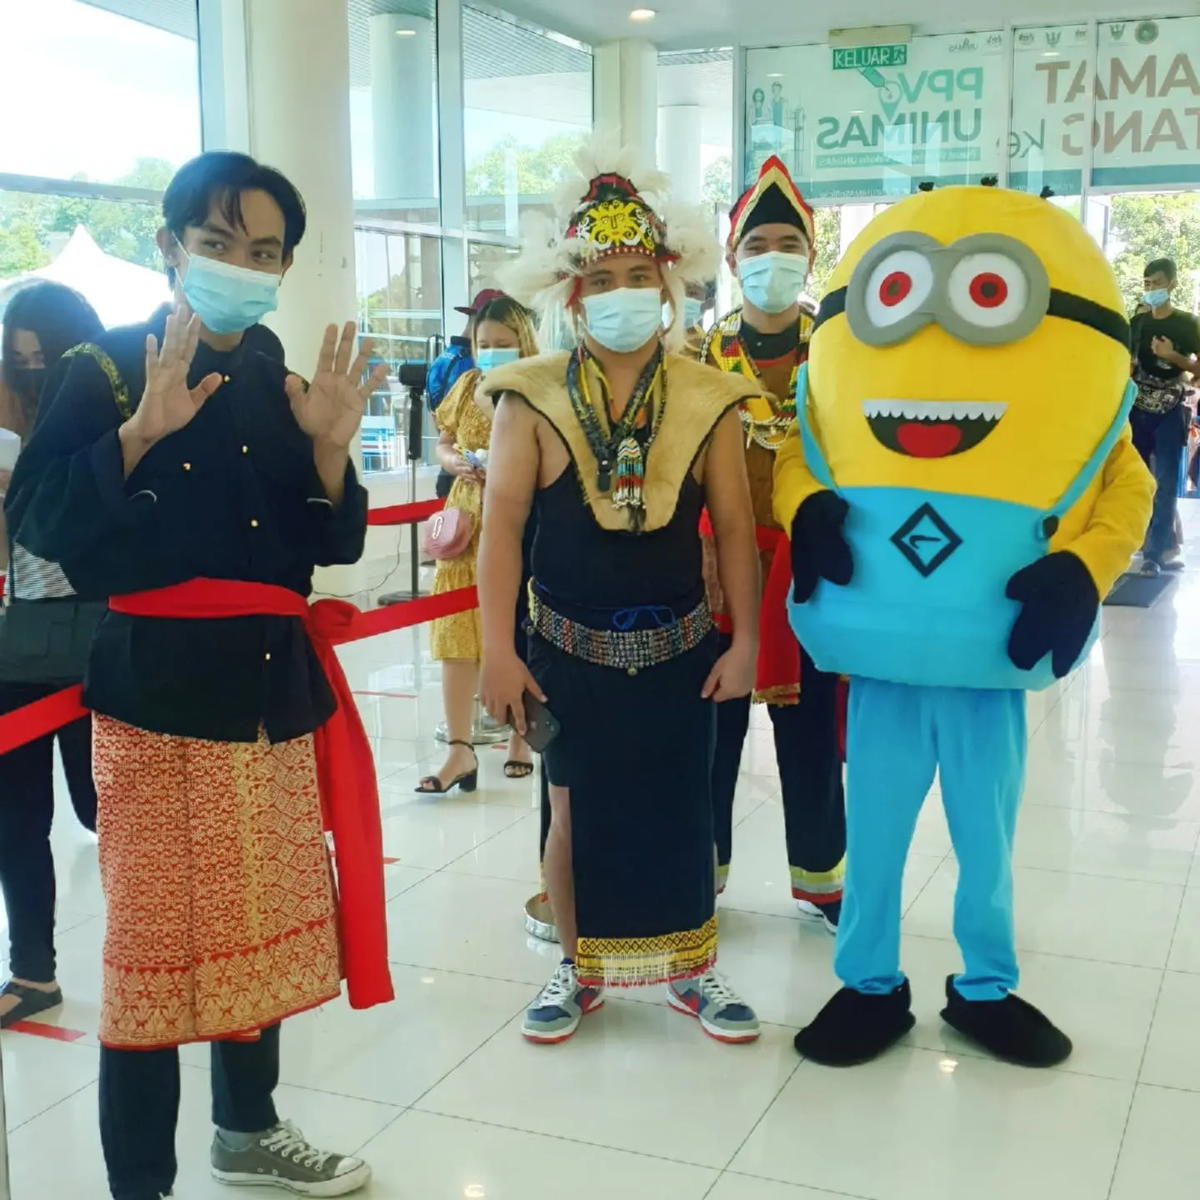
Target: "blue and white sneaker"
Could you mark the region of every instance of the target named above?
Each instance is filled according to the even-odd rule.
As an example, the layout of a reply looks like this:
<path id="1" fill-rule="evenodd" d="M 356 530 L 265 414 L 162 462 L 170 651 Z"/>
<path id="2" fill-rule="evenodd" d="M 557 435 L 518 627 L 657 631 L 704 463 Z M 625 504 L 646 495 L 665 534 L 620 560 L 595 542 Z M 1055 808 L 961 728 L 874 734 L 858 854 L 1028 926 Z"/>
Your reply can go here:
<path id="1" fill-rule="evenodd" d="M 675 1010 L 698 1019 L 705 1033 L 722 1043 L 742 1043 L 756 1040 L 760 1033 L 759 1022 L 755 1013 L 714 969 L 699 977 L 671 984 L 668 988 L 668 1003 Z"/>
<path id="2" fill-rule="evenodd" d="M 574 963 L 564 959 L 550 980 L 526 1011 L 522 1029 L 523 1036 L 529 1041 L 542 1044 L 557 1044 L 570 1038 L 576 1030 L 583 1016 L 600 1009 L 604 1002 L 602 988 L 580 985 Z"/>

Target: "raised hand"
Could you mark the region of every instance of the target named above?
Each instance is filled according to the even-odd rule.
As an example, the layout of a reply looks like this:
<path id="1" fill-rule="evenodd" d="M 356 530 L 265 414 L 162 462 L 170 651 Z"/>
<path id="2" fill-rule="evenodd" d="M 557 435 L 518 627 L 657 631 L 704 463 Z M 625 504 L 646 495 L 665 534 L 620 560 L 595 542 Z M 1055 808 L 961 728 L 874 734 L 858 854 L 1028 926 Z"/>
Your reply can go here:
<path id="1" fill-rule="evenodd" d="M 161 348 L 153 335 L 147 335 L 145 347 L 145 387 L 137 411 L 127 424 L 130 432 L 145 449 L 187 425 L 223 381 L 219 373 L 210 373 L 191 388 L 188 384 L 188 377 L 198 344 L 201 322 L 186 305 L 182 305 L 167 317 Z"/>
<path id="2" fill-rule="evenodd" d="M 355 323 L 347 322 L 339 334 L 337 326 L 328 325 L 323 339 L 316 372 L 307 389 L 299 376 L 288 375 L 286 389 L 297 424 L 316 443 L 343 450 L 350 446 L 362 420 L 368 397 L 385 381 L 388 371 L 387 364 L 379 364 L 364 383 L 363 379 L 373 345 L 370 339 L 363 339 L 356 357 L 353 352 L 357 335 Z"/>

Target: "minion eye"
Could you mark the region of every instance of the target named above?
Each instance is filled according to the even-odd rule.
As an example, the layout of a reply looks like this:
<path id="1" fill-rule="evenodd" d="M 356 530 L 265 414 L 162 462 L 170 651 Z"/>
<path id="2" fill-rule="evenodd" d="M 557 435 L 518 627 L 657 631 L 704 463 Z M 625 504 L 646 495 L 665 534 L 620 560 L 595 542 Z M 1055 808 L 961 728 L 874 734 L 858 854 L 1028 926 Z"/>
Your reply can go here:
<path id="1" fill-rule="evenodd" d="M 983 252 L 965 255 L 953 266 L 947 286 L 949 304 L 956 316 L 973 326 L 987 328 L 1009 326 L 1028 310 L 1030 303 L 1029 280 L 1018 262 L 1004 254 L 995 252 Z"/>
<path id="2" fill-rule="evenodd" d="M 864 303 L 868 320 L 878 328 L 888 328 L 922 310 L 933 288 L 933 271 L 929 259 L 917 251 L 901 249 L 887 255 L 873 268 L 865 289 Z"/>

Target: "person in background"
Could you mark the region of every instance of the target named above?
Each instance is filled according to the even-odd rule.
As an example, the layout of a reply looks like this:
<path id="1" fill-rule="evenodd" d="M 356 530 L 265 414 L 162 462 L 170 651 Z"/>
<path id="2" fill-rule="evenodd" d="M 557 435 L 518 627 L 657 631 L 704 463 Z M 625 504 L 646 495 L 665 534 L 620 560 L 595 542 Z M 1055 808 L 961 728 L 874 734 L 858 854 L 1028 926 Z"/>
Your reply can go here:
<path id="1" fill-rule="evenodd" d="M 109 334 L 62 366 L 47 386 L 34 435 L 19 460 L 7 506 L 15 543 L 62 567 L 81 595 L 109 599 L 89 660 L 85 701 L 93 711 L 100 867 L 107 911 L 100 1021 L 100 1128 L 111 1194 L 118 1200 L 158 1200 L 173 1187 L 182 1043 L 211 1042 L 214 1124 L 209 1163 L 221 1183 L 274 1186 L 303 1195 L 340 1196 L 365 1186 L 371 1171 L 361 1159 L 319 1150 L 274 1110 L 282 1019 L 338 997 L 344 976 L 354 1008 L 390 1001 L 380 819 L 369 749 L 335 659 L 308 607 L 315 565 L 356 562 L 364 547 L 367 499 L 348 456 L 369 395 L 383 368 L 364 381 L 369 343 L 355 352 L 355 326 L 328 327 L 308 385 L 277 360 L 243 346 L 245 331 L 270 310 L 307 224 L 302 197 L 284 176 L 242 154 L 210 151 L 181 167 L 165 191 L 159 243 L 174 291 L 175 311 Z M 322 819 L 328 820 L 336 851 L 336 892 Z"/>
<path id="2" fill-rule="evenodd" d="M 472 339 L 476 312 L 489 300 L 501 294 L 494 289 L 485 289 L 477 294 L 470 306 L 456 306 L 455 310 L 467 316 L 467 324 L 462 335 L 451 337 L 449 344 L 431 365 L 428 372 L 426 387 L 430 411 L 435 413 L 458 379 L 473 368 Z M 438 498 L 445 499 L 450 492 L 454 476 L 443 468 L 439 472 L 436 483 L 435 492 Z"/>
<path id="3" fill-rule="evenodd" d="M 54 744 L 57 739 L 69 796 L 78 819 L 90 832 L 96 828 L 96 794 L 92 779 L 91 718 L 83 718 L 50 735 L 0 755 L 0 883 L 9 920 L 10 978 L 0 989 L 0 1027 L 6 1027 L 62 1004 L 63 997 L 57 981 L 54 939 L 56 884 L 50 840 L 54 803 Z M 8 546 L 9 566 L 5 585 L 6 609 L 0 634 L 0 714 L 7 714 L 81 681 L 92 627 L 62 569 L 17 546 Z M 98 316 L 83 296 L 60 284 L 45 281 L 25 287 L 14 295 L 5 311 L 0 376 L 14 404 L 7 418 L 24 443 L 32 430 L 47 376 L 72 347 L 95 340 L 104 331 Z M 53 678 L 41 673 L 51 667 L 32 645 L 20 645 L 22 625 L 14 617 L 47 617 L 52 615 L 90 625 L 78 632 L 76 663 L 55 665 Z M 2 472 L 0 492 L 8 490 L 9 472 Z M 48 606 L 33 614 L 23 609 L 26 605 Z"/>
<path id="4" fill-rule="evenodd" d="M 702 354 L 708 326 L 715 308 L 717 292 L 716 279 L 701 283 L 689 283 L 685 290 L 683 318 L 686 342 L 686 353 L 699 358 Z"/>
<path id="5" fill-rule="evenodd" d="M 454 478 L 446 508 L 458 510 L 472 525 L 470 540 L 458 555 L 438 561 L 433 586 L 433 595 L 474 585 L 486 476 L 486 465 L 494 404 L 479 385 L 493 367 L 537 354 L 536 335 L 529 311 L 505 294 L 493 291 L 474 313 L 472 354 L 476 366 L 461 376 L 435 414 L 441 431 L 437 452 L 442 468 Z M 479 609 L 438 618 L 431 625 L 432 656 L 441 662 L 448 753 L 440 772 L 421 780 L 415 791 L 426 794 L 444 794 L 456 786 L 469 793 L 477 786 L 478 760 L 472 744 L 472 726 L 482 644 Z M 515 729 L 510 736 L 505 773 L 508 778 L 526 778 L 532 771 L 529 748 Z M 519 654 L 523 657 L 524 588 L 518 598 L 516 633 Z"/>
<path id="6" fill-rule="evenodd" d="M 756 536 L 765 584 L 760 619 L 760 649 L 754 701 L 766 704 L 772 725 L 781 785 L 792 894 L 803 917 L 817 919 L 834 933 L 840 916 L 846 834 L 836 676 L 818 671 L 790 629 L 785 606 L 792 579 L 788 540 L 773 514 L 773 477 L 777 451 L 786 441 L 796 415 L 796 390 L 813 327 L 813 314 L 800 300 L 815 252 L 813 216 L 779 158 L 771 158 L 732 210 L 726 260 L 740 281 L 744 304 L 717 322 L 709 334 L 702 358 L 711 364 L 759 383 L 762 392 L 740 405 L 747 470 L 755 509 Z M 732 812 L 741 758 L 751 716 L 749 698 L 720 705 L 713 779 L 719 886 L 724 886 L 732 853 Z M 731 633 L 716 560 L 721 548 L 706 537 L 706 573 L 712 607 L 726 636 Z"/>
<path id="7" fill-rule="evenodd" d="M 1183 569 L 1176 533 L 1178 487 L 1182 452 L 1187 443 L 1191 414 L 1185 399 L 1187 375 L 1200 373 L 1200 329 L 1196 316 L 1172 304 L 1177 281 L 1175 262 L 1163 257 L 1147 264 L 1144 274 L 1143 310 L 1136 311 L 1131 324 L 1132 374 L 1138 391 L 1130 418 L 1135 446 L 1154 475 L 1157 485 L 1153 513 L 1143 551 L 1142 575 L 1153 576 Z"/>
<path id="8" fill-rule="evenodd" d="M 602 1001 L 604 986 L 668 985 L 668 1002 L 720 1042 L 747 1042 L 760 1036 L 754 1011 L 715 970 L 717 952 L 710 770 L 714 705 L 747 692 L 752 685 L 757 611 L 757 565 L 737 419 L 732 411 L 754 383 L 722 376 L 666 349 L 680 341 L 683 281 L 708 277 L 704 215 L 678 212 L 668 228 L 633 182 L 662 197 L 667 181 L 632 164 L 628 153 L 600 162 L 601 149 L 578 159 L 582 172 L 559 195 L 577 197 L 559 212 L 562 236 L 529 248 L 510 266 L 512 290 L 545 306 L 569 308 L 584 335 L 577 349 L 498 367 L 482 385 L 498 399 L 478 567 L 485 651 L 480 692 L 491 714 L 524 730 L 530 694 L 545 702 L 562 727 L 543 754 L 552 816 L 543 859 L 550 902 L 565 958 L 526 1012 L 522 1035 L 535 1043 L 562 1043 Z M 723 655 L 718 651 L 703 588 L 698 520 L 707 501 L 718 531 L 738 639 Z M 527 666 L 514 650 L 514 616 L 522 578 L 522 542 L 531 510 L 536 513 Z M 664 302 L 675 318 L 665 339 L 661 329 Z"/>

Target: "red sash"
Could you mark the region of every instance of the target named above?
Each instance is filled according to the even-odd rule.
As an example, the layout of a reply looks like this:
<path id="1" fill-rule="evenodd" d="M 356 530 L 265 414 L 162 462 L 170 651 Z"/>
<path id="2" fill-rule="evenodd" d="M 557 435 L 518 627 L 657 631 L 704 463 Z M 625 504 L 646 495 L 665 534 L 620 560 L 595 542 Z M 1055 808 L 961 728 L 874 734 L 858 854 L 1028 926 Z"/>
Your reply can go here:
<path id="1" fill-rule="evenodd" d="M 755 692 L 756 698 L 777 703 L 794 703 L 799 692 L 801 677 L 800 648 L 790 625 L 787 607 L 792 581 L 790 549 L 787 537 L 782 531 L 760 526 L 755 529 L 758 551 L 771 553 L 771 564 L 765 581 L 760 605 L 759 638 Z M 701 514 L 700 531 L 702 536 L 713 539 L 714 533 L 707 508 Z M 714 621 L 721 632 L 732 633 L 729 614 L 714 612 Z"/>
<path id="2" fill-rule="evenodd" d="M 259 615 L 301 618 L 338 704 L 335 714 L 313 735 L 325 829 L 332 833 L 336 855 L 339 929 L 349 1000 L 353 1008 L 365 1008 L 394 999 L 388 964 L 381 819 L 374 762 L 354 698 L 333 646 L 359 613 L 351 603 L 324 599 L 312 605 L 292 590 L 270 584 L 197 578 L 174 586 L 110 598 L 112 611 L 138 617 L 181 619 L 217 619 Z"/>

